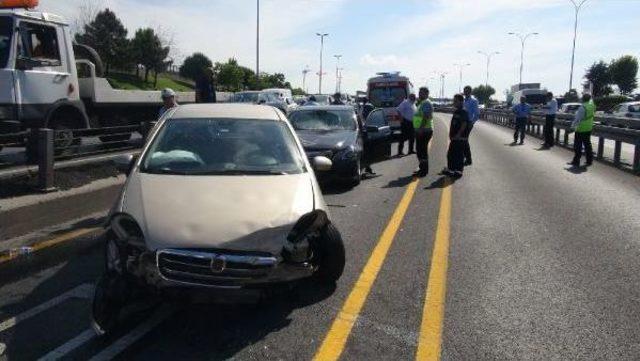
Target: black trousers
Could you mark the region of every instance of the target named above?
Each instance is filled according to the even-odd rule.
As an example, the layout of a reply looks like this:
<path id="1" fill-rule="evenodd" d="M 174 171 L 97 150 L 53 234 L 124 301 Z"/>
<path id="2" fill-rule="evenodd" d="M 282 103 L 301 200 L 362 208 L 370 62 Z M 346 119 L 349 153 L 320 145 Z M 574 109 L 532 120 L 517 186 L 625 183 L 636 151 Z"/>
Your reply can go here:
<path id="1" fill-rule="evenodd" d="M 574 157 L 572 163 L 579 166 L 582 153 L 582 149 L 584 146 L 584 150 L 587 164 L 590 165 L 593 161 L 593 152 L 591 140 L 591 131 L 587 132 L 575 132 L 574 145 Z"/>
<path id="2" fill-rule="evenodd" d="M 401 125 L 401 138 L 398 144 L 398 153 L 402 153 L 404 149 L 404 141 L 408 141 L 408 152 L 414 152 L 415 130 L 412 122 L 406 120 L 402 120 Z"/>
<path id="3" fill-rule="evenodd" d="M 526 118 L 516 118 L 515 126 L 514 139 L 514 144 L 518 139 L 518 134 L 520 138 L 520 142 L 524 142 L 525 136 L 526 127 L 528 119 Z"/>
<path id="4" fill-rule="evenodd" d="M 447 155 L 448 170 L 462 172 L 464 164 L 464 154 L 466 146 L 467 140 L 451 140 L 449 144 Z"/>
<path id="5" fill-rule="evenodd" d="M 469 137 L 473 128 L 474 124 L 472 123 L 468 123 L 469 131 L 469 135 L 466 141 L 465 140 L 464 151 L 464 159 L 465 161 L 470 163 L 472 162 L 472 158 L 471 151 L 469 143 Z"/>
<path id="6" fill-rule="evenodd" d="M 417 156 L 419 163 L 419 172 L 422 176 L 428 174 L 429 169 L 428 152 L 428 145 L 433 135 L 433 130 L 429 128 L 425 128 L 421 129 L 415 129 L 416 143 L 416 148 Z"/>
<path id="7" fill-rule="evenodd" d="M 544 135 L 545 145 L 549 147 L 555 146 L 554 145 L 555 141 L 554 140 L 554 126 L 556 114 L 551 114 L 553 115 L 546 115 L 545 122 L 544 131 Z"/>

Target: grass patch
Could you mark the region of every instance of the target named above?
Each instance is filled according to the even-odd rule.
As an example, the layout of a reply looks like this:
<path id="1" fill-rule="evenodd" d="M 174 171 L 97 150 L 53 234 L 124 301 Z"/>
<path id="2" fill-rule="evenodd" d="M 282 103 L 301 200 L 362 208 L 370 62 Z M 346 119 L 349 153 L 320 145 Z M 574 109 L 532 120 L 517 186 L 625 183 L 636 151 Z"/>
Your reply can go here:
<path id="1" fill-rule="evenodd" d="M 131 90 L 160 90 L 166 88 L 171 88 L 175 91 L 184 92 L 189 91 L 193 91 L 193 85 L 179 80 L 175 80 L 165 74 L 160 74 L 158 77 L 157 86 L 154 87 L 152 74 L 149 77 L 149 81 L 144 83 L 144 80 L 135 76 L 135 74 L 111 73 L 106 77 L 110 84 L 114 89 Z"/>

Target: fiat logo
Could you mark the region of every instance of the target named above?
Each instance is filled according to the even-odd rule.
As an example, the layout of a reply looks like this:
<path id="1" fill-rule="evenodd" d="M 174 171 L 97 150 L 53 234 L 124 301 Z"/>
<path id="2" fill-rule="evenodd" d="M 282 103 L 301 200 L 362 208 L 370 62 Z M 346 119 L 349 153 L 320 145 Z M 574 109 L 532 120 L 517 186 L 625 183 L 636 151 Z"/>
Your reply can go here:
<path id="1" fill-rule="evenodd" d="M 226 258 L 222 255 L 214 255 L 211 260 L 210 267 L 211 271 L 215 273 L 219 273 L 223 272 L 226 267 Z"/>

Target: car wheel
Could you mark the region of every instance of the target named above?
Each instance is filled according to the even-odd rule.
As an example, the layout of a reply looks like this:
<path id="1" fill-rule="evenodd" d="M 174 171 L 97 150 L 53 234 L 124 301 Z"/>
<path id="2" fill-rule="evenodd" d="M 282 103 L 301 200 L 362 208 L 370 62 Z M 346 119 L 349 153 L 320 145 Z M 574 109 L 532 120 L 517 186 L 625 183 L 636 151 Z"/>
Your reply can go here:
<path id="1" fill-rule="evenodd" d="M 343 272 L 345 264 L 345 251 L 343 242 L 340 233 L 332 224 L 328 224 L 324 229 L 314 248 L 314 251 L 318 268 L 314 275 L 315 279 L 322 283 L 335 283 L 341 276 Z"/>
<path id="2" fill-rule="evenodd" d="M 105 272 L 100 278 L 96 284 L 92 304 L 91 325 L 98 335 L 102 336 L 108 334 L 114 330 L 118 323 L 120 312 L 126 303 L 129 291 L 128 283 L 125 277 L 115 272 Z"/>
<path id="3" fill-rule="evenodd" d="M 350 180 L 348 185 L 351 187 L 355 187 L 359 185 L 361 183 L 362 175 L 362 169 L 361 160 L 359 157 L 356 162 L 356 164 L 354 168 L 354 175 L 352 179 Z"/>

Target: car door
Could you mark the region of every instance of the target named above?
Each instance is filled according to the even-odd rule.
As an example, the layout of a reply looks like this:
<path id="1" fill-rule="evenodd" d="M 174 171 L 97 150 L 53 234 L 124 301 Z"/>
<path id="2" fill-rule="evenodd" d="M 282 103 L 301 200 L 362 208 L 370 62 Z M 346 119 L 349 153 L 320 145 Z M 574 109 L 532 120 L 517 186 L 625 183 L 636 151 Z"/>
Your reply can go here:
<path id="1" fill-rule="evenodd" d="M 23 20 L 18 24 L 19 33 L 17 39 L 16 81 L 18 90 L 16 94 L 21 105 L 23 119 L 44 119 L 52 104 L 63 99 L 67 101 L 72 79 L 66 61 L 64 43 L 64 33 L 61 28 L 36 22 Z"/>
<path id="2" fill-rule="evenodd" d="M 376 109 L 369 114 L 365 122 L 364 126 L 365 154 L 373 161 L 379 161 L 389 158 L 391 154 L 391 138 L 392 132 L 387 122 L 385 114 L 383 109 Z"/>

